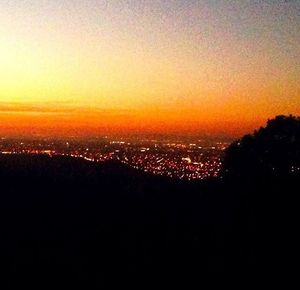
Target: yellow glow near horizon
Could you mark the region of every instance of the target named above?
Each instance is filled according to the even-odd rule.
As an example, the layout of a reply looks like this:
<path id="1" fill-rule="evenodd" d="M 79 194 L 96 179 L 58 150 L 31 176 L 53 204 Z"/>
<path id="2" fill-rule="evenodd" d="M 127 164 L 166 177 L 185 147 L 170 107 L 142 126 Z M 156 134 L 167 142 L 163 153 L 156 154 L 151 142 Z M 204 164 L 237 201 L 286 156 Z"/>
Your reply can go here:
<path id="1" fill-rule="evenodd" d="M 300 52 L 298 21 L 294 10 L 300 8 L 296 2 L 281 5 L 257 3 L 245 8 L 242 4 L 211 4 L 204 1 L 193 1 L 188 5 L 180 0 L 167 4 L 160 0 L 152 2 L 121 1 L 114 3 L 107 1 L 94 0 L 84 4 L 76 0 L 51 1 L 47 0 L 40 1 L 30 0 L 25 3 L 14 0 L 9 3 L 0 3 L 0 132 L 25 131 L 29 133 L 33 130 L 48 132 L 54 128 L 67 134 L 72 129 L 99 133 L 106 130 L 128 132 L 134 131 L 149 132 L 215 132 L 241 133 L 278 114 L 300 114 L 299 56 Z M 287 18 L 277 18 L 284 12 Z"/>

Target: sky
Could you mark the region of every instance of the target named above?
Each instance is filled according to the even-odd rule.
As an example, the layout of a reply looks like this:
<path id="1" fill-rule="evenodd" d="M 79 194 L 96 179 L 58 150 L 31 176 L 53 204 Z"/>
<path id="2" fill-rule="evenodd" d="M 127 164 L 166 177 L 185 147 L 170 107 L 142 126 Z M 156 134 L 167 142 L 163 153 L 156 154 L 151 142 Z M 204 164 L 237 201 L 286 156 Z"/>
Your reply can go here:
<path id="1" fill-rule="evenodd" d="M 300 0 L 294 0 L 197 0 L 109 0 L 0 0 L 0 134 L 99 134 L 112 132 L 117 133 L 175 133 L 240 135 L 264 124 L 267 119 L 279 114 L 300 114 Z"/>

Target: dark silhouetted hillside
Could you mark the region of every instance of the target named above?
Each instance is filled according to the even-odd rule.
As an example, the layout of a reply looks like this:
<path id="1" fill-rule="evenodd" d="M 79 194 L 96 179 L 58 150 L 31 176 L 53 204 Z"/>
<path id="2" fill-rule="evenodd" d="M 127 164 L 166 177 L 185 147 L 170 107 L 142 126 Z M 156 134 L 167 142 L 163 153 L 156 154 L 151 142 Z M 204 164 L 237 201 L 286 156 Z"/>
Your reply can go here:
<path id="1" fill-rule="evenodd" d="M 240 200 L 240 212 L 237 218 L 244 220 L 236 231 L 237 235 L 240 229 L 245 228 L 247 219 L 247 231 L 248 239 L 254 246 L 256 263 L 256 267 L 264 277 L 269 272 L 272 278 L 295 274 L 295 269 L 293 265 L 298 247 L 298 237 L 299 203 L 298 198 L 300 182 L 300 117 L 291 116 L 279 116 L 268 121 L 267 125 L 235 142 L 227 149 L 223 163 L 222 178 L 227 187 L 225 191 L 227 195 L 233 195 L 235 201 Z"/>
<path id="2" fill-rule="evenodd" d="M 296 236 L 298 231 L 297 202 L 299 183 L 299 119 L 294 117 L 277 117 L 252 135 L 246 136 L 228 148 L 224 162 L 223 175 L 220 179 L 189 183 L 145 174 L 115 162 L 97 164 L 74 158 L 22 155 L 0 155 L 0 254 L 2 282 L 6 285 L 3 289 L 32 285 L 42 288 L 58 285 L 68 287 L 76 286 L 93 289 L 109 284 L 125 285 L 130 282 L 136 282 L 143 288 L 151 283 L 162 281 L 169 283 L 194 281 L 199 286 L 209 279 L 216 280 L 222 277 L 230 279 L 244 278 L 245 283 L 259 276 L 283 274 L 289 267 L 290 260 L 296 248 Z"/>
<path id="3" fill-rule="evenodd" d="M 261 128 L 253 134 L 244 136 L 241 140 L 234 142 L 227 150 L 224 162 L 223 175 L 246 180 L 273 178 L 291 178 L 300 174 L 300 118 L 292 116 L 277 116 L 276 118 L 268 121 L 266 128 Z"/>

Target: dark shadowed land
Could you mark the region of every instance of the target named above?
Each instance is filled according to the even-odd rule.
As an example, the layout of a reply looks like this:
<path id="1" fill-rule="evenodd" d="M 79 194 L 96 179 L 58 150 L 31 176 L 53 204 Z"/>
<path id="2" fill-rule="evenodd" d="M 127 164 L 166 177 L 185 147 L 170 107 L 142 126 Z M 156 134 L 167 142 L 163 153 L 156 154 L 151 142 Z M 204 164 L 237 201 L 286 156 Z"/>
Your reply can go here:
<path id="1" fill-rule="evenodd" d="M 300 182 L 300 118 L 280 116 L 269 121 L 266 127 L 232 144 L 227 150 L 221 177 L 205 181 L 189 182 L 154 176 L 139 172 L 116 162 L 96 164 L 72 158 L 23 155 L 0 155 L 0 246 L 2 282 L 9 288 L 31 285 L 38 286 L 42 289 L 48 286 L 78 286 L 93 289 L 108 284 L 138 282 L 141 288 L 154 282 L 163 281 L 168 283 L 193 281 L 200 285 L 211 276 L 211 282 L 222 277 L 235 279 L 243 277 L 245 284 L 257 277 L 279 277 L 293 274 L 292 262 L 297 246 L 296 238 L 298 230 L 298 205 L 297 198 Z"/>

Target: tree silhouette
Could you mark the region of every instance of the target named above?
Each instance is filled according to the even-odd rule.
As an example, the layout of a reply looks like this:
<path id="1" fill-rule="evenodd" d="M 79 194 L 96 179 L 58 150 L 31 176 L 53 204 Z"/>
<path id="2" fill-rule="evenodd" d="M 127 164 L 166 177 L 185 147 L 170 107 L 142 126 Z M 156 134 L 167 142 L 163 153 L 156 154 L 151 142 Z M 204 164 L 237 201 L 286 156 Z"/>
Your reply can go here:
<path id="1" fill-rule="evenodd" d="M 229 177 L 247 179 L 284 178 L 296 176 L 300 175 L 300 117 L 290 115 L 286 116 L 280 115 L 268 121 L 266 127 L 262 127 L 251 135 L 247 135 L 230 145 L 226 151 L 223 166 L 222 175 Z"/>

